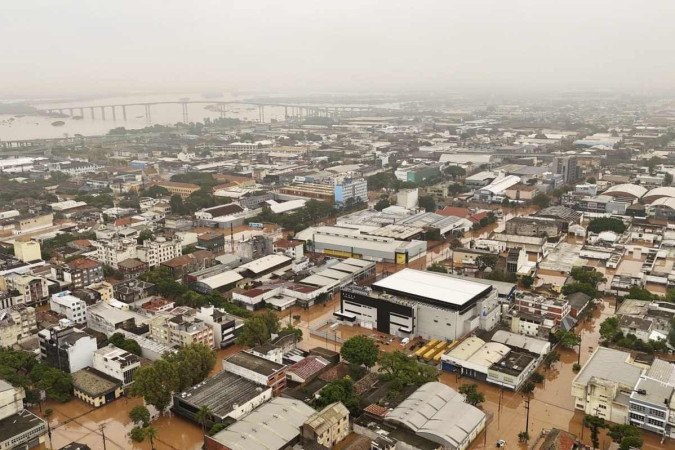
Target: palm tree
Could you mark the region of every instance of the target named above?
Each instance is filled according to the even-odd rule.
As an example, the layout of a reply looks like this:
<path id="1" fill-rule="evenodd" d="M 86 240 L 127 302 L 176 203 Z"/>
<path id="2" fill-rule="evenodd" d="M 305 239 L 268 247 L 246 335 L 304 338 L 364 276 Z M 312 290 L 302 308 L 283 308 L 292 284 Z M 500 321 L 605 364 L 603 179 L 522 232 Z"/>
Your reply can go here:
<path id="1" fill-rule="evenodd" d="M 157 431 L 153 426 L 149 426 L 144 429 L 144 434 L 146 438 L 150 441 L 152 450 L 155 450 L 154 443 L 154 437 L 155 439 L 157 435 Z"/>
<path id="2" fill-rule="evenodd" d="M 206 424 L 212 412 L 208 406 L 204 405 L 204 406 L 200 407 L 199 411 L 196 413 L 196 417 L 197 421 L 201 424 L 204 437 L 206 432 L 205 430 Z"/>

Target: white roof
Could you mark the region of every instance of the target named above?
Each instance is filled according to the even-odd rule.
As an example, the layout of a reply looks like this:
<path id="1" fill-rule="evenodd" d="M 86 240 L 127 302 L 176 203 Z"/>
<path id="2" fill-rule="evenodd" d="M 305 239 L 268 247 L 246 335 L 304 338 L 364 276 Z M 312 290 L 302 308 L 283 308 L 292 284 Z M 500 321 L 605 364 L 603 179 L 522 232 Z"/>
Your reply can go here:
<path id="1" fill-rule="evenodd" d="M 582 368 L 573 381 L 578 384 L 587 385 L 591 378 L 612 381 L 631 388 L 634 387 L 642 372 L 641 368 L 629 362 L 630 354 L 622 351 L 602 347 L 598 347 L 591 357 Z"/>
<path id="2" fill-rule="evenodd" d="M 300 434 L 300 428 L 305 421 L 316 412 L 302 401 L 280 397 L 275 397 L 228 427 L 214 435 L 212 439 L 233 450 L 248 450 L 252 449 L 267 450 L 277 450 L 283 448 Z"/>
<path id="3" fill-rule="evenodd" d="M 510 348 L 503 344 L 496 342 L 487 342 L 477 351 L 467 359 L 468 362 L 488 368 L 499 361 L 510 352 Z"/>
<path id="4" fill-rule="evenodd" d="M 514 175 L 510 175 L 499 179 L 494 180 L 490 185 L 481 188 L 481 190 L 486 190 L 491 192 L 497 195 L 503 193 L 507 189 L 517 184 L 521 181 L 519 177 Z"/>
<path id="5" fill-rule="evenodd" d="M 485 414 L 477 408 L 464 402 L 464 396 L 448 386 L 439 382 L 431 382 L 423 385 L 386 416 L 386 421 L 402 424 L 419 435 L 441 445 L 445 448 L 453 449 L 466 447 L 471 436 L 481 425 L 485 420 Z"/>
<path id="6" fill-rule="evenodd" d="M 263 272 L 276 266 L 282 264 L 291 260 L 291 258 L 284 255 L 278 254 L 272 254 L 252 261 L 248 263 L 241 265 L 238 269 L 247 269 L 256 274 Z"/>
<path id="7" fill-rule="evenodd" d="M 322 287 L 333 286 L 339 284 L 339 280 L 336 280 L 331 278 L 325 277 L 320 274 L 315 274 L 301 280 L 301 283 L 306 284 Z"/>
<path id="8" fill-rule="evenodd" d="M 509 346 L 523 349 L 539 355 L 546 353 L 550 350 L 551 347 L 549 342 L 544 340 L 503 330 L 499 330 L 493 335 L 492 340 Z"/>
<path id="9" fill-rule="evenodd" d="M 223 286 L 225 286 L 240 280 L 244 278 L 238 273 L 235 271 L 231 270 L 229 271 L 225 271 L 213 276 L 205 278 L 198 280 L 198 282 L 206 284 L 208 286 L 212 289 L 217 289 Z"/>
<path id="10" fill-rule="evenodd" d="M 446 276 L 435 272 L 423 271 L 406 268 L 372 284 L 383 289 L 388 289 L 412 295 L 419 296 L 455 305 L 463 305 L 478 296 L 490 290 L 492 286 Z"/>
<path id="11" fill-rule="evenodd" d="M 269 204 L 271 211 L 277 214 L 286 212 L 301 208 L 305 206 L 306 200 L 302 199 L 292 200 L 281 203 L 271 200 L 265 202 Z"/>
<path id="12" fill-rule="evenodd" d="M 675 198 L 675 187 L 671 186 L 661 186 L 663 187 L 658 187 L 650 190 L 643 196 L 648 197 L 657 196 L 662 197 L 666 197 Z"/>
<path id="13" fill-rule="evenodd" d="M 653 201 L 650 205 L 651 206 L 661 206 L 666 207 L 671 209 L 675 209 L 675 198 L 673 197 L 660 197 Z"/>
<path id="14" fill-rule="evenodd" d="M 615 193 L 625 193 L 630 195 L 636 198 L 641 198 L 648 190 L 642 186 L 628 183 L 624 184 L 615 185 L 609 188 L 603 192 L 603 196 L 604 195 Z"/>
<path id="15" fill-rule="evenodd" d="M 66 200 L 66 201 L 51 203 L 49 205 L 53 210 L 57 211 L 61 211 L 78 207 L 85 206 L 88 204 L 86 202 L 71 200 Z"/>

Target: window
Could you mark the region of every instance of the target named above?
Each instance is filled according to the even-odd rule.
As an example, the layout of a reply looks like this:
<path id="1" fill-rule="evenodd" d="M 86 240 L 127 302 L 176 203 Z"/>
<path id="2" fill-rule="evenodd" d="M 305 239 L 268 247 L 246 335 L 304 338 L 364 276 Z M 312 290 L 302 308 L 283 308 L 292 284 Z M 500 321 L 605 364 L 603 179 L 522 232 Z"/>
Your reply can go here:
<path id="1" fill-rule="evenodd" d="M 636 413 L 630 413 L 630 415 L 629 415 L 631 419 L 641 422 L 644 422 L 644 416 L 641 415 Z"/>
<path id="2" fill-rule="evenodd" d="M 645 412 L 646 410 L 646 408 L 644 406 L 636 404 L 631 404 L 631 410 L 641 412 Z"/>
<path id="3" fill-rule="evenodd" d="M 656 419 L 650 418 L 648 418 L 647 421 L 650 425 L 656 426 L 662 428 L 663 428 L 664 424 L 664 422 Z"/>
<path id="4" fill-rule="evenodd" d="M 658 417 L 665 418 L 665 412 L 658 410 L 650 408 L 649 413 L 650 415 Z"/>

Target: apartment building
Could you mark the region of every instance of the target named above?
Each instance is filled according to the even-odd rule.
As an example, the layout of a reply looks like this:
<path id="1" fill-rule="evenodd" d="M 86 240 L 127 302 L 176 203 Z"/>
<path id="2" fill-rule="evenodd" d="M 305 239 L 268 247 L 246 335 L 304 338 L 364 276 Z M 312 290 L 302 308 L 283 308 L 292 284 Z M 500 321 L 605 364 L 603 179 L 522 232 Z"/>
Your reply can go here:
<path id="1" fill-rule="evenodd" d="M 93 368 L 119 381 L 124 385 L 130 385 L 133 381 L 133 375 L 142 362 L 138 356 L 109 344 L 109 345 L 98 350 L 94 353 L 93 360 Z"/>
<path id="2" fill-rule="evenodd" d="M 5 278 L 7 288 L 15 290 L 18 292 L 18 296 L 16 304 L 35 305 L 44 303 L 49 296 L 49 292 L 47 280 L 43 278 L 30 275 L 20 274 L 8 274 Z"/>
<path id="3" fill-rule="evenodd" d="M 32 335 L 37 329 L 35 308 L 21 305 L 17 305 L 0 311 L 0 347 L 11 347 L 23 339 Z"/>
<path id="4" fill-rule="evenodd" d="M 23 401 L 25 397 L 25 392 L 23 388 L 15 387 L 3 380 L 0 380 L 0 449 L 29 449 L 38 447 L 45 443 L 45 436 L 47 432 L 47 425 L 45 421 L 25 408 Z"/>
<path id="5" fill-rule="evenodd" d="M 100 282 L 104 280 L 103 265 L 99 262 L 93 259 L 82 257 L 69 262 L 52 267 L 51 271 L 53 276 L 70 284 L 72 289 L 81 289 L 91 284 Z"/>
<path id="6" fill-rule="evenodd" d="M 215 345 L 214 334 L 212 327 L 196 317 L 195 312 L 192 308 L 182 307 L 177 307 L 170 311 L 156 315 L 149 323 L 150 333 L 150 338 L 166 345 L 173 346 L 182 346 L 200 342 L 212 349 Z"/>
<path id="7" fill-rule="evenodd" d="M 150 268 L 155 267 L 166 261 L 168 261 L 182 255 L 182 247 L 179 239 L 175 237 L 169 240 L 162 237 L 159 237 L 154 240 L 145 240 L 142 245 L 137 248 L 137 255 L 138 259 L 145 263 L 147 263 Z"/>
<path id="8" fill-rule="evenodd" d="M 334 200 L 336 204 L 343 205 L 351 201 L 354 202 L 362 201 L 366 202 L 368 199 L 367 195 L 368 189 L 366 179 L 356 179 L 346 178 L 341 181 L 337 182 L 334 187 Z"/>
<path id="9" fill-rule="evenodd" d="M 85 302 L 77 297 L 71 295 L 71 291 L 65 291 L 52 295 L 50 301 L 50 310 L 66 318 L 74 323 L 80 324 L 86 322 L 86 312 L 87 306 Z"/>
<path id="10" fill-rule="evenodd" d="M 77 328 L 71 326 L 67 327 L 58 326 L 53 328 L 41 330 L 38 334 L 41 359 L 49 365 L 69 373 L 72 373 L 84 368 L 93 364 L 93 356 L 97 348 L 96 339 Z"/>
<path id="11" fill-rule="evenodd" d="M 41 250 L 39 242 L 24 238 L 15 240 L 14 245 L 14 254 L 16 258 L 22 261 L 27 263 L 41 259 Z"/>
<path id="12" fill-rule="evenodd" d="M 117 269 L 120 262 L 137 257 L 136 256 L 136 243 L 135 239 L 113 239 L 109 240 L 98 240 L 93 242 L 96 247 L 96 259 L 103 264 L 111 267 Z"/>
<path id="13" fill-rule="evenodd" d="M 317 443 L 326 448 L 332 448 L 346 437 L 350 433 L 351 429 L 349 421 L 349 410 L 340 402 L 336 402 L 325 407 L 325 408 L 309 417 L 306 422 L 302 425 L 302 437 L 304 442 L 311 443 Z"/>

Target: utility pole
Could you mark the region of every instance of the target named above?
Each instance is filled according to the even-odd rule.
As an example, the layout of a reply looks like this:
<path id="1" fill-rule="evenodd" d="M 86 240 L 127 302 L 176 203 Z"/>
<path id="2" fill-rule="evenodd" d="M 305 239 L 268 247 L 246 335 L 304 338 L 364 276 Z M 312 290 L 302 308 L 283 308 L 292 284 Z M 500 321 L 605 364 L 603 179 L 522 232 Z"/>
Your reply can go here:
<path id="1" fill-rule="evenodd" d="M 527 395 L 526 401 L 527 399 L 526 408 L 526 425 L 525 432 L 528 437 L 529 435 L 529 421 L 530 407 L 530 403 L 531 397 L 529 393 Z"/>
<path id="2" fill-rule="evenodd" d="M 103 424 L 101 424 L 99 428 L 101 432 L 103 441 L 103 449 L 106 450 L 107 450 L 106 443 L 106 439 L 104 429 L 105 431 L 105 425 Z"/>
<path id="3" fill-rule="evenodd" d="M 578 355 L 578 359 L 577 363 L 580 367 L 581 348 L 582 340 L 582 332 L 580 329 L 579 336 L 579 342 Z"/>

